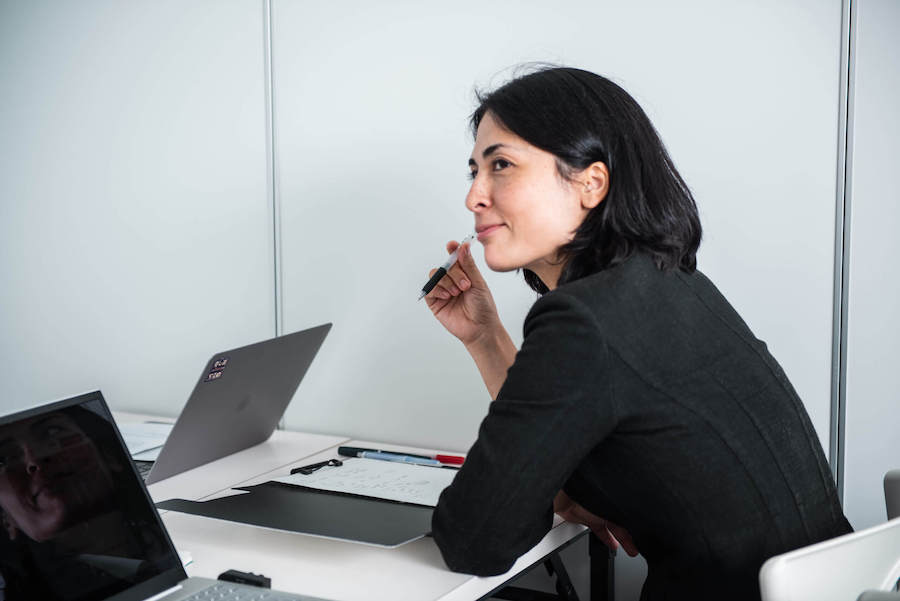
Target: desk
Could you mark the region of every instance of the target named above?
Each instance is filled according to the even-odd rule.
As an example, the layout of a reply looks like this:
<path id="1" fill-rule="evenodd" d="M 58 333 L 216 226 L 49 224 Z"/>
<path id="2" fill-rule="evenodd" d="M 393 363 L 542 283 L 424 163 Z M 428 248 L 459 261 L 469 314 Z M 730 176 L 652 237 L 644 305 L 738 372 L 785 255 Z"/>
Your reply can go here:
<path id="1" fill-rule="evenodd" d="M 191 553 L 194 562 L 186 568 L 189 575 L 213 578 L 230 568 L 264 574 L 270 577 L 275 589 L 342 601 L 407 600 L 471 601 L 485 597 L 545 558 L 549 554 L 585 535 L 586 528 L 556 518 L 553 528 L 535 547 L 518 559 L 511 570 L 503 575 L 484 578 L 451 572 L 447 569 L 433 540 L 429 537 L 391 549 L 270 530 L 169 511 L 160 514 L 176 546 Z M 290 468 L 338 456 L 337 447 L 344 444 L 359 446 L 425 452 L 429 450 L 394 446 L 368 441 L 352 441 L 339 437 L 277 430 L 267 442 L 152 485 L 148 487 L 155 502 L 175 497 L 198 500 L 227 495 L 232 486 L 258 484 L 289 473 Z M 129 421 L 143 417 L 132 414 L 116 414 L 116 420 Z"/>
<path id="2" fill-rule="evenodd" d="M 201 500 L 260 474 L 272 471 L 284 466 L 295 463 L 309 456 L 345 443 L 348 439 L 344 437 L 276 430 L 267 441 L 238 453 L 206 464 L 153 484 L 147 487 L 155 503 L 175 497 L 190 500 Z M 133 413 L 113 412 L 117 422 L 155 421 L 170 422 L 175 420 Z"/>

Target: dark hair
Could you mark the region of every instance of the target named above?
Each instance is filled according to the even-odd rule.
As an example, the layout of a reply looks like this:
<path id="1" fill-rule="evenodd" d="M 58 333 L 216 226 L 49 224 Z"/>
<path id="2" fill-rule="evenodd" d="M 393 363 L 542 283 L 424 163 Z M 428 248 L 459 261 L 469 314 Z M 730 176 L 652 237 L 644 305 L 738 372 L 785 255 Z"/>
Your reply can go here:
<path id="1" fill-rule="evenodd" d="M 637 251 L 650 253 L 659 269 L 680 269 L 690 273 L 696 269 L 696 252 L 701 240 L 701 228 L 696 204 L 688 187 L 676 169 L 652 123 L 634 99 L 622 88 L 602 76 L 575 68 L 547 67 L 516 78 L 486 95 L 476 91 L 479 106 L 469 119 L 474 136 L 485 113 L 489 112 L 502 126 L 531 144 L 554 155 L 559 173 L 565 180 L 597 161 L 606 163 L 611 179 L 606 199 L 590 212 L 575 233 L 574 239 L 561 248 L 564 265 L 559 281 L 560 285 L 617 265 Z M 534 272 L 524 269 L 525 280 L 536 292 L 543 293 L 549 289 Z"/>

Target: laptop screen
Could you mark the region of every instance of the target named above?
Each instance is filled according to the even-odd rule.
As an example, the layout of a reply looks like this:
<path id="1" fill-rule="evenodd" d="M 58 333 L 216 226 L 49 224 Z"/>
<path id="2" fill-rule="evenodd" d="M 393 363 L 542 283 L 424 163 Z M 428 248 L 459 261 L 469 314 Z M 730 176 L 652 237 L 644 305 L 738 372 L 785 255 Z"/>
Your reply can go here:
<path id="1" fill-rule="evenodd" d="M 183 576 L 183 570 L 149 497 L 133 467 L 102 396 L 97 392 L 9 416 L 0 420 L 0 601 L 97 601 L 111 598 L 150 580 L 157 581 L 162 574 Z"/>

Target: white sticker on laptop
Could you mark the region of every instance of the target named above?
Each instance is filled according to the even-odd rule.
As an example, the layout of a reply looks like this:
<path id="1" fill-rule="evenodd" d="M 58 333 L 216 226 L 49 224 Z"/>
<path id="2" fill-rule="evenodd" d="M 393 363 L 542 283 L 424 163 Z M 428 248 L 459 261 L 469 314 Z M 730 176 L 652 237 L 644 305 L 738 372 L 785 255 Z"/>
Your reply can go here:
<path id="1" fill-rule="evenodd" d="M 210 371 L 204 380 L 204 382 L 210 382 L 219 379 L 222 375 L 228 363 L 228 357 L 224 357 L 214 361 L 212 367 Z"/>

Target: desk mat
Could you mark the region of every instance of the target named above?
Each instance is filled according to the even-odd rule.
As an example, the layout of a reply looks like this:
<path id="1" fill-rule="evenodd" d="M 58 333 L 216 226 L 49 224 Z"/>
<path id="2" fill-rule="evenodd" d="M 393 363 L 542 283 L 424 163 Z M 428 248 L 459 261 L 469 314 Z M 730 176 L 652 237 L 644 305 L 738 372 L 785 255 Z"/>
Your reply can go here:
<path id="1" fill-rule="evenodd" d="M 156 504 L 157 508 L 278 530 L 364 543 L 386 547 L 395 547 L 430 534 L 433 508 L 423 506 L 327 492 L 273 482 L 268 482 L 255 486 L 234 488 L 247 493 L 204 501 L 192 501 L 181 499 L 171 499 Z"/>

